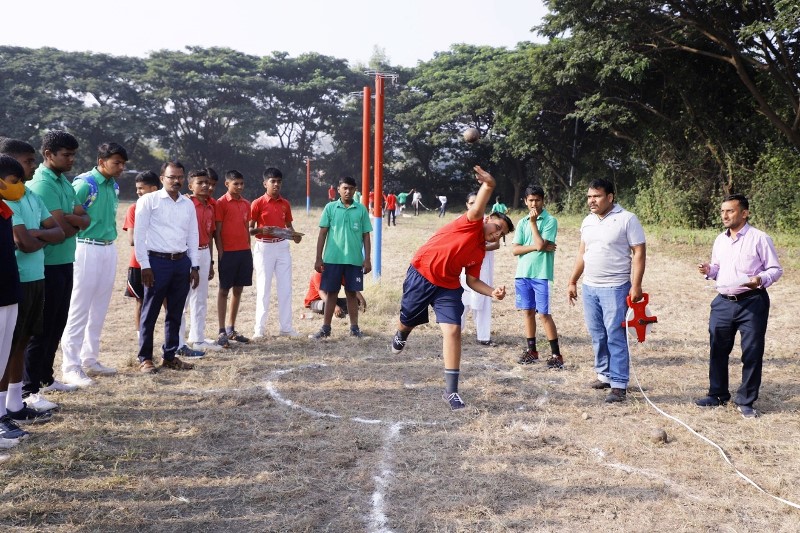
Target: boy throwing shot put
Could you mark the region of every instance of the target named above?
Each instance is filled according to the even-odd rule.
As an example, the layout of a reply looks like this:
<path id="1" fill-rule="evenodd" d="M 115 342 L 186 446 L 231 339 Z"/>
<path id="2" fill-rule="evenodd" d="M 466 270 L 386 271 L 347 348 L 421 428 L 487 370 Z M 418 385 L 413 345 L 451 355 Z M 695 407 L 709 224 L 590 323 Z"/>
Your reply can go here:
<path id="1" fill-rule="evenodd" d="M 516 307 L 524 312 L 527 345 L 518 363 L 527 364 L 536 363 L 539 359 L 536 343 L 536 314 L 539 313 L 545 333 L 552 351 L 552 356 L 547 362 L 548 368 L 563 369 L 563 359 L 560 353 L 556 326 L 550 313 L 550 308 L 554 268 L 554 257 L 556 248 L 557 220 L 544 209 L 544 190 L 538 186 L 529 186 L 525 191 L 525 202 L 530 214 L 520 220 L 513 241 L 513 254 L 519 259 L 515 279 Z"/>
<path id="2" fill-rule="evenodd" d="M 461 318 L 464 308 L 459 277 L 462 269 L 466 269 L 466 283 L 473 291 L 502 301 L 506 293 L 504 286 L 494 288 L 479 280 L 481 265 L 485 255 L 487 242 L 495 243 L 514 228 L 513 223 L 505 214 L 495 212 L 485 217 L 485 210 L 496 183 L 493 177 L 479 166 L 475 166 L 476 179 L 481 185 L 474 203 L 465 214 L 440 229 L 417 251 L 412 260 L 404 282 L 399 325 L 391 345 L 393 353 L 400 353 L 405 346 L 409 333 L 417 326 L 428 322 L 428 305 L 432 306 L 443 335 L 443 351 L 446 391 L 443 397 L 453 411 L 466 406 L 458 393 L 461 352 Z"/>

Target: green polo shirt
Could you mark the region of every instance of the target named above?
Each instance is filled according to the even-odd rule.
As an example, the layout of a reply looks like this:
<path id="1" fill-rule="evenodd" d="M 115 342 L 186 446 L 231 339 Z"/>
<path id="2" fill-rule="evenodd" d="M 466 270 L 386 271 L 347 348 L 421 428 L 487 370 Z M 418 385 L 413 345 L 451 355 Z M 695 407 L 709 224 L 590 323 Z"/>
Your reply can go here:
<path id="1" fill-rule="evenodd" d="M 13 226 L 24 225 L 27 230 L 39 229 L 43 221 L 51 217 L 50 213 L 38 195 L 26 188 L 25 195 L 18 201 L 5 201 L 13 212 L 12 221 Z M 45 247 L 34 252 L 26 253 L 15 249 L 15 254 L 21 282 L 31 282 L 44 279 L 44 271 Z"/>
<path id="2" fill-rule="evenodd" d="M 364 263 L 363 246 L 363 235 L 372 231 L 372 226 L 367 209 L 362 204 L 354 202 L 349 206 L 345 206 L 341 199 L 331 202 L 324 207 L 319 226 L 325 228 L 329 228 L 323 254 L 323 262 L 331 264 L 347 264 L 360 266 Z"/>
<path id="3" fill-rule="evenodd" d="M 519 256 L 515 278 L 546 279 L 553 282 L 554 277 L 554 252 L 534 251 Z M 537 218 L 537 227 L 542 238 L 551 242 L 555 242 L 557 233 L 557 220 L 545 210 Z M 515 228 L 513 244 L 533 245 L 532 231 L 530 223 L 530 216 L 526 216 L 520 220 Z"/>
<path id="4" fill-rule="evenodd" d="M 26 185 L 39 196 L 50 213 L 60 210 L 66 215 L 73 214 L 75 206 L 79 205 L 73 187 L 64 175 L 58 175 L 41 163 L 34 174 L 33 179 Z M 45 257 L 44 265 L 59 265 L 73 263 L 75 259 L 76 237 L 72 236 L 59 244 L 51 244 L 45 247 L 44 251 Z"/>
<path id="5" fill-rule="evenodd" d="M 72 185 L 75 191 L 79 205 L 85 205 L 92 188 L 85 178 L 91 175 L 97 185 L 96 196 L 86 210 L 90 217 L 90 225 L 78 233 L 77 237 L 83 239 L 91 239 L 109 241 L 113 241 L 117 239 L 116 212 L 119 204 L 118 189 L 114 178 L 105 178 L 96 167 L 91 171 L 78 176 L 74 179 Z"/>
<path id="6" fill-rule="evenodd" d="M 410 193 L 402 192 L 397 195 L 397 202 L 399 206 L 405 205 L 406 201 L 409 194 Z"/>

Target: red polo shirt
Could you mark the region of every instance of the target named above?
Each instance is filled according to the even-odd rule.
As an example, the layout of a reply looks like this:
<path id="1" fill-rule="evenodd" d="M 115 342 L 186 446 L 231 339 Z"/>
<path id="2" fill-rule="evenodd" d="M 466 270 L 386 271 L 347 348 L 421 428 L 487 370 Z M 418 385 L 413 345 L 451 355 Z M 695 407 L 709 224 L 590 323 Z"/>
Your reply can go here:
<path id="1" fill-rule="evenodd" d="M 385 201 L 386 199 L 386 209 L 389 210 L 395 210 L 397 206 L 396 201 L 397 203 L 397 196 L 391 193 L 386 196 Z"/>
<path id="2" fill-rule="evenodd" d="M 190 196 L 191 199 L 195 206 L 198 224 L 199 242 L 199 247 L 209 246 L 215 230 L 215 206 L 210 202 L 214 200 L 209 198 L 207 203 L 203 203 L 200 199 L 195 196 Z"/>
<path id="3" fill-rule="evenodd" d="M 452 222 L 442 227 L 417 251 L 411 262 L 412 266 L 424 277 L 434 285 L 450 289 L 461 287 L 459 277 L 462 269 L 466 268 L 466 274 L 479 278 L 481 265 L 485 255 L 485 243 L 483 219 L 470 222 L 464 214 Z"/>
<path id="4" fill-rule="evenodd" d="M 250 246 L 248 221 L 249 222 L 250 205 L 248 201 L 242 197 L 238 199 L 234 199 L 228 192 L 218 199 L 215 208 L 215 222 L 222 222 L 221 233 L 223 251 L 232 251 L 249 250 Z"/>
<path id="5" fill-rule="evenodd" d="M 256 223 L 256 227 L 271 226 L 282 228 L 286 228 L 293 220 L 290 204 L 287 200 L 280 196 L 277 198 L 273 198 L 265 194 L 252 202 L 250 210 L 250 219 Z M 273 240 L 272 236 L 259 234 L 255 237 L 260 240 Z"/>

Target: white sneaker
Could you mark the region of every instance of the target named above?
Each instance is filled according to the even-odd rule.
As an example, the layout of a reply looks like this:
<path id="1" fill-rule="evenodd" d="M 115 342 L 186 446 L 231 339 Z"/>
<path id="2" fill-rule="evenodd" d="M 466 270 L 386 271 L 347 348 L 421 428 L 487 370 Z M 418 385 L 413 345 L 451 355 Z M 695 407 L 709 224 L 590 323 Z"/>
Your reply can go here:
<path id="1" fill-rule="evenodd" d="M 196 342 L 191 345 L 191 348 L 194 350 L 206 352 L 211 351 L 222 351 L 224 348 L 215 342 L 200 341 L 202 342 Z"/>
<path id="2" fill-rule="evenodd" d="M 90 376 L 107 376 L 114 375 L 118 372 L 116 369 L 102 365 L 97 361 L 91 361 L 82 364 L 82 367 L 86 374 Z"/>
<path id="3" fill-rule="evenodd" d="M 0 449 L 9 449 L 15 446 L 19 443 L 19 439 L 11 439 L 1 438 L 0 436 Z"/>
<path id="4" fill-rule="evenodd" d="M 40 389 L 40 393 L 49 392 L 72 392 L 78 389 L 76 385 L 67 384 L 54 380 L 52 384 L 48 386 L 44 387 Z"/>
<path id="5" fill-rule="evenodd" d="M 39 412 L 42 412 L 56 410 L 59 408 L 59 405 L 46 399 L 40 392 L 35 394 L 31 394 L 24 399 L 25 403 L 31 408 Z"/>
<path id="6" fill-rule="evenodd" d="M 92 385 L 96 382 L 90 378 L 86 375 L 82 369 L 70 371 L 63 373 L 62 379 L 64 383 L 75 386 L 79 388 L 87 387 Z"/>
<path id="7" fill-rule="evenodd" d="M 293 329 L 292 330 L 286 331 L 281 331 L 278 336 L 286 337 L 290 337 L 294 338 L 296 337 L 300 337 L 300 333 Z"/>

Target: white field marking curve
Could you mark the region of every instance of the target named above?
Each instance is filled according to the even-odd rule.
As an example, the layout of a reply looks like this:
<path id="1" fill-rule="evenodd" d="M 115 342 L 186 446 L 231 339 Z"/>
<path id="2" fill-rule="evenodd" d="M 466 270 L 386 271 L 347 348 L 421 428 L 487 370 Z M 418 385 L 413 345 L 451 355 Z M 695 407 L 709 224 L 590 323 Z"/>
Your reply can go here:
<path id="1" fill-rule="evenodd" d="M 328 366 L 323 364 L 314 364 L 301 366 L 289 369 L 276 370 L 271 372 L 264 385 L 267 392 L 275 401 L 292 409 L 296 409 L 316 418 L 347 419 L 353 422 L 369 425 L 389 425 L 383 434 L 383 444 L 380 450 L 376 474 L 373 478 L 375 482 L 375 489 L 372 494 L 371 501 L 371 508 L 368 519 L 370 532 L 379 533 L 389 533 L 393 531 L 387 526 L 388 518 L 385 513 L 387 489 L 393 476 L 393 448 L 400 435 L 402 429 L 407 426 L 438 425 L 434 422 L 425 422 L 411 421 L 391 422 L 378 419 L 367 419 L 357 416 L 347 418 L 337 414 L 318 411 L 302 405 L 284 397 L 277 389 L 274 380 L 285 374 L 300 370 L 318 368 Z"/>

